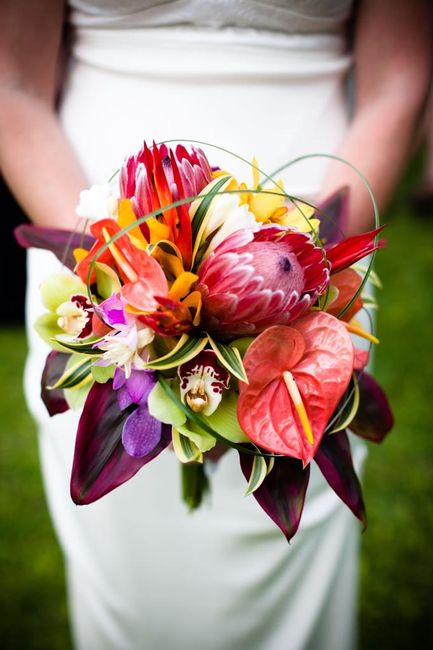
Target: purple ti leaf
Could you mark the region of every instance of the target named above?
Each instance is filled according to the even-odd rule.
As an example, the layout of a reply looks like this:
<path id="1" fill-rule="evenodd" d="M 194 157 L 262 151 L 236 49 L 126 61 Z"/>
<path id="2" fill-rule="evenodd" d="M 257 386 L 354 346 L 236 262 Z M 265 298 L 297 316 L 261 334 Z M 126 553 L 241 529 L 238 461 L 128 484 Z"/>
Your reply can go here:
<path id="1" fill-rule="evenodd" d="M 316 216 L 320 219 L 319 234 L 320 238 L 327 244 L 338 242 L 344 238 L 344 232 L 347 225 L 349 205 L 349 186 L 344 186 L 328 197 L 319 205 Z"/>
<path id="2" fill-rule="evenodd" d="M 42 375 L 41 382 L 41 398 L 50 416 L 65 412 L 70 408 L 64 397 L 64 393 L 62 389 L 49 390 L 46 386 L 55 385 L 65 371 L 66 364 L 71 355 L 55 351 L 52 351 L 48 354 Z"/>
<path id="3" fill-rule="evenodd" d="M 309 465 L 303 470 L 302 462 L 296 459 L 287 457 L 275 457 L 274 467 L 257 490 L 252 494 L 265 512 L 278 526 L 289 541 L 295 535 L 301 519 L 310 472 Z M 250 477 L 253 463 L 253 456 L 245 453 L 240 453 L 241 468 L 248 481 Z"/>
<path id="4" fill-rule="evenodd" d="M 14 230 L 15 238 L 19 245 L 24 248 L 34 247 L 49 250 L 54 253 L 59 260 L 68 268 L 71 270 L 75 269 L 76 263 L 72 253 L 75 248 L 80 247 L 90 250 L 95 240 L 91 235 L 60 229 L 55 229 L 37 226 L 30 224 L 22 224 Z"/>
<path id="5" fill-rule="evenodd" d="M 365 508 L 362 495 L 362 489 L 352 463 L 352 458 L 349 440 L 346 431 L 344 430 L 333 434 L 328 434 L 324 436 L 314 459 L 328 483 L 340 498 L 350 509 L 353 513 L 366 527 L 367 523 Z"/>
<path id="6" fill-rule="evenodd" d="M 350 425 L 350 429 L 359 436 L 373 442 L 380 443 L 392 428 L 394 423 L 394 418 L 384 391 L 372 376 L 365 372 L 361 372 L 358 377 L 358 382 L 360 393 L 360 402 L 358 410 Z"/>
<path id="7" fill-rule="evenodd" d="M 103 384 L 95 383 L 89 392 L 79 424 L 76 442 L 71 479 L 71 495 L 74 502 L 79 505 L 92 503 L 134 476 L 139 469 L 157 456 L 171 442 L 170 427 L 163 426 L 161 439 L 151 452 L 139 458 L 132 457 L 124 449 L 121 438 L 124 425 L 132 410 L 119 411 L 116 391 L 112 390 L 112 380 Z"/>

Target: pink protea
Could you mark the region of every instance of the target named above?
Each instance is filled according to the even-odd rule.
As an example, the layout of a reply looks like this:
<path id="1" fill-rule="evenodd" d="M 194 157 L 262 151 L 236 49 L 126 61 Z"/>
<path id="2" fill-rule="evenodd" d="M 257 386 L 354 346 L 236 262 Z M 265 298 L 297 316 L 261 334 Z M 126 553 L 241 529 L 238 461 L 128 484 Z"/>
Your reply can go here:
<path id="1" fill-rule="evenodd" d="M 243 336 L 254 335 L 270 326 L 286 324 L 302 315 L 312 306 L 318 295 L 324 291 L 329 281 L 329 271 L 321 250 L 307 234 L 295 232 L 276 226 L 268 226 L 254 232 L 244 230 L 236 232 L 230 236 L 208 256 L 199 268 L 198 287 L 202 294 L 203 302 L 201 327 L 218 337 L 225 340 Z"/>

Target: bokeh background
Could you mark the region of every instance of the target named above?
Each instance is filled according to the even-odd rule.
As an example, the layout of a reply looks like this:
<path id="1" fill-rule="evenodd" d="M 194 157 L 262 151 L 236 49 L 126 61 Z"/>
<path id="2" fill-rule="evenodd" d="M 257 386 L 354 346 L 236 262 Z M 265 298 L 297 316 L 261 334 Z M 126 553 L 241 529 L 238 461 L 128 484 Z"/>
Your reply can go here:
<path id="1" fill-rule="evenodd" d="M 433 330 L 433 203 L 416 210 L 411 197 L 420 177 L 423 161 L 422 151 L 415 157 L 400 184 L 393 203 L 384 217 L 388 247 L 378 255 L 376 269 L 384 285 L 379 297 L 378 332 L 381 342 L 376 351 L 376 375 L 388 393 L 395 413 L 396 424 L 391 436 L 379 447 L 371 446 L 364 481 L 369 527 L 362 537 L 360 611 L 360 650 L 405 650 L 409 648 L 433 648 Z M 23 302 L 25 282 L 25 256 L 12 241 L 11 226 L 25 220 L 2 184 L 1 189 L 1 239 L 3 252 L 0 345 L 0 642 L 3 649 L 54 650 L 70 649 L 62 560 L 47 512 L 38 463 L 36 430 L 26 408 L 22 391 L 22 375 L 26 352 L 26 342 L 23 324 Z M 12 252 L 13 263 L 5 263 L 5 250 Z"/>

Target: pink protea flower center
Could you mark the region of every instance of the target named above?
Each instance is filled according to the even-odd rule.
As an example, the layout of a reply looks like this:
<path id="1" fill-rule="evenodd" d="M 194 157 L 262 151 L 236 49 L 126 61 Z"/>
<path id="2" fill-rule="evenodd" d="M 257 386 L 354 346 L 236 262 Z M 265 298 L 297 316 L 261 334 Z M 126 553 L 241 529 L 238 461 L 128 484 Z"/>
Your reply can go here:
<path id="1" fill-rule="evenodd" d="M 329 281 L 329 271 L 322 252 L 309 235 L 274 226 L 260 228 L 259 232 L 239 231 L 230 236 L 208 256 L 198 270 L 199 279 L 198 286 L 203 298 L 202 327 L 219 339 L 228 340 L 241 336 L 254 335 L 273 325 L 287 324 L 304 314 L 314 303 L 318 295 L 324 291 Z"/>
<path id="2" fill-rule="evenodd" d="M 294 253 L 288 247 L 271 241 L 265 242 L 257 242 L 253 241 L 244 248 L 237 251 L 240 255 L 243 252 L 251 253 L 252 261 L 257 276 L 261 276 L 266 279 L 267 284 L 275 291 L 282 290 L 285 294 L 294 291 L 301 293 L 304 287 L 304 274 L 303 269 Z"/>

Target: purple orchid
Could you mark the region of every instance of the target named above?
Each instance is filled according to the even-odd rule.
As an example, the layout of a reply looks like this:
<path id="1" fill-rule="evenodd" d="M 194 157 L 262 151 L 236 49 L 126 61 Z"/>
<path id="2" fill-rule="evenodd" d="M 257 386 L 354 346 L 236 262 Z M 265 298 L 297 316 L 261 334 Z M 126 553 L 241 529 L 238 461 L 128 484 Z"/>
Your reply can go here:
<path id="1" fill-rule="evenodd" d="M 129 455 L 138 458 L 149 454 L 160 443 L 162 432 L 162 423 L 150 415 L 148 408 L 148 396 L 157 382 L 156 375 L 153 371 L 133 370 L 128 378 L 120 368 L 117 367 L 113 381 L 113 388 L 117 393 L 117 398 L 120 410 L 125 410 L 134 404 L 138 406 L 128 417 L 123 426 L 122 435 L 122 443 L 125 450 Z"/>
<path id="2" fill-rule="evenodd" d="M 120 294 L 114 294 L 105 300 L 98 306 L 98 310 L 102 318 L 107 325 L 116 328 L 120 326 L 132 325 L 135 319 L 125 311 L 126 302 Z"/>

